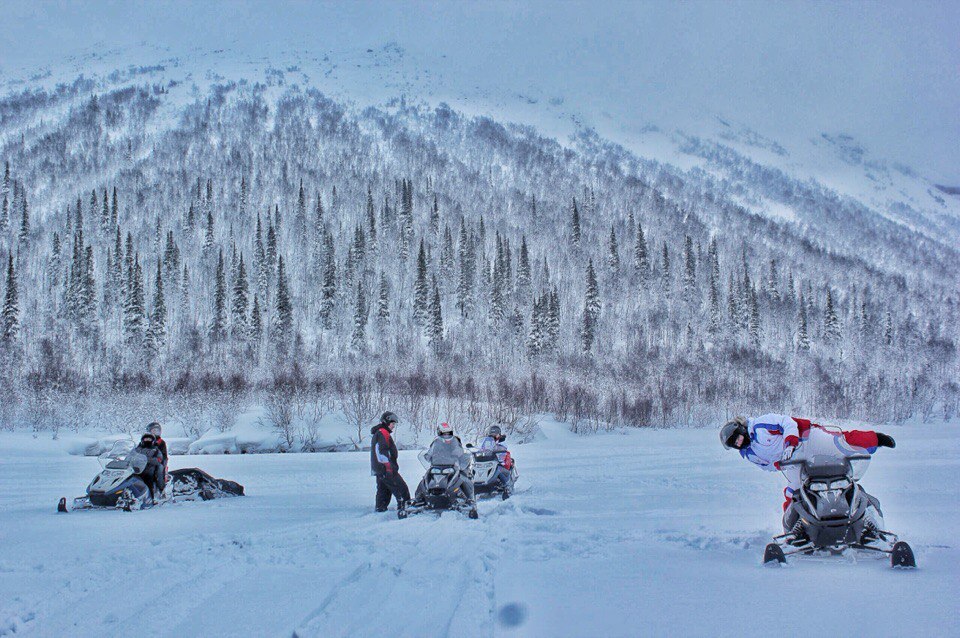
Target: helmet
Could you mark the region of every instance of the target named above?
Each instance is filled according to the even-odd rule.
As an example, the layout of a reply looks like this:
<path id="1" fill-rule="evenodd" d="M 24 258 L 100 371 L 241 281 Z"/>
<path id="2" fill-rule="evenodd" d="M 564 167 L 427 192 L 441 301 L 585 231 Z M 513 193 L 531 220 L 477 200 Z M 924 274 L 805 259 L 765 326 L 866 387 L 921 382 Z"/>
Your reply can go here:
<path id="1" fill-rule="evenodd" d="M 382 414 L 380 419 L 380 423 L 383 424 L 397 423 L 399 420 L 397 416 L 393 412 L 387 411 Z"/>
<path id="2" fill-rule="evenodd" d="M 140 446 L 147 448 L 151 448 L 155 445 L 156 437 L 152 433 L 148 432 L 142 435 L 140 442 Z"/>
<path id="3" fill-rule="evenodd" d="M 151 422 L 147 427 L 147 431 L 152 434 L 156 437 L 159 438 L 162 432 L 161 425 L 157 422 Z"/>
<path id="4" fill-rule="evenodd" d="M 453 436 L 453 428 L 447 423 L 445 422 L 440 424 L 440 425 L 437 429 L 437 436 Z"/>
<path id="5" fill-rule="evenodd" d="M 723 425 L 720 431 L 720 438 L 721 442 L 726 449 L 742 449 L 746 447 L 750 444 L 750 438 L 747 426 L 747 419 L 743 416 L 738 416 Z"/>
<path id="6" fill-rule="evenodd" d="M 503 437 L 501 428 L 497 425 L 493 425 L 488 428 L 487 432 L 487 436 L 494 438 L 496 441 Z"/>

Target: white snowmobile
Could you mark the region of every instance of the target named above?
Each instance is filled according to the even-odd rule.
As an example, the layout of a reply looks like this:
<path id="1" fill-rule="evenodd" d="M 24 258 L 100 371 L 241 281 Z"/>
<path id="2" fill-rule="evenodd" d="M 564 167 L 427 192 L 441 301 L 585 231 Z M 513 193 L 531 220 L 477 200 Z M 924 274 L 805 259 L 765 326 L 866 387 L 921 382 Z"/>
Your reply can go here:
<path id="1" fill-rule="evenodd" d="M 468 443 L 466 448 L 473 456 L 473 480 L 475 493 L 477 498 L 499 496 L 506 501 L 513 493 L 515 483 L 519 476 L 515 461 L 511 462 L 509 470 L 504 464 L 507 452 L 494 449 L 484 449 Z"/>
<path id="2" fill-rule="evenodd" d="M 453 464 L 432 464 L 426 460 L 423 452 L 419 458 L 427 473 L 416 489 L 414 499 L 404 507 L 398 509 L 398 518 L 403 519 L 410 515 L 428 511 L 455 510 L 467 514 L 470 519 L 478 519 L 478 514 L 475 504 L 469 502 L 463 487 L 464 482 L 470 480 L 470 467 L 463 468 L 463 461 L 458 460 Z M 464 455 L 468 460 L 470 455 Z"/>
<path id="3" fill-rule="evenodd" d="M 101 455 L 98 459 L 103 469 L 89 484 L 85 496 L 75 498 L 69 511 L 66 498 L 61 498 L 58 504 L 58 512 L 64 513 L 73 510 L 102 509 L 120 509 L 126 511 L 133 511 L 168 502 L 199 500 L 208 500 L 221 497 L 245 495 L 243 486 L 235 482 L 216 478 L 197 468 L 186 468 L 169 471 L 169 480 L 164 491 L 156 499 L 152 498 L 148 487 L 140 476 L 147 464 L 147 457 L 135 452 L 131 441 L 117 441 L 109 451 Z"/>
<path id="4" fill-rule="evenodd" d="M 819 454 L 806 458 L 791 459 L 780 463 L 781 467 L 800 466 L 801 487 L 794 493 L 793 500 L 784 515 L 785 526 L 789 531 L 773 538 L 774 542 L 766 546 L 763 559 L 765 564 L 786 562 L 786 556 L 822 553 L 839 554 L 848 549 L 861 550 L 889 554 L 892 567 L 913 568 L 916 564 L 912 549 L 894 534 L 883 529 L 884 523 L 878 500 L 864 491 L 858 483 L 869 464 L 870 455 L 861 454 L 848 456 L 825 454 Z"/>
<path id="5" fill-rule="evenodd" d="M 147 466 L 147 458 L 134 450 L 132 442 L 126 441 L 117 441 L 109 451 L 101 455 L 98 459 L 103 469 L 89 484 L 85 496 L 74 499 L 72 509 L 111 508 L 121 509 L 125 511 L 139 510 L 154 504 L 149 488 L 140 475 Z M 66 498 L 61 498 L 57 508 L 59 512 L 67 512 Z"/>

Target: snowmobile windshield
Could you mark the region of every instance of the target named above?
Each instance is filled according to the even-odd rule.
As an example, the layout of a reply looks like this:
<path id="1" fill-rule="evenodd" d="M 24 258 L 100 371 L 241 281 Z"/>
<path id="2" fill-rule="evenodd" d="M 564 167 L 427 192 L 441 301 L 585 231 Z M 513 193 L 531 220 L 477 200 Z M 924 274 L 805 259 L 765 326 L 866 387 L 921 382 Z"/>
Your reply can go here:
<path id="1" fill-rule="evenodd" d="M 125 469 L 129 468 L 133 469 L 134 473 L 140 473 L 147 467 L 147 458 L 142 454 L 132 451 L 121 458 L 111 460 L 106 466 L 107 469 Z"/>
<path id="2" fill-rule="evenodd" d="M 117 440 L 112 445 L 109 450 L 99 455 L 98 459 L 102 467 L 110 469 L 120 469 L 109 466 L 116 461 L 121 460 L 134 449 L 134 445 L 132 441 L 128 440 Z M 122 467 L 126 467 L 125 463 Z"/>
<path id="3" fill-rule="evenodd" d="M 849 458 L 845 455 L 817 455 L 804 460 L 803 475 L 813 483 L 820 483 L 825 481 L 829 484 L 832 479 L 841 479 L 848 478 L 855 481 L 860 479 L 865 472 L 869 464 L 869 458 Z"/>

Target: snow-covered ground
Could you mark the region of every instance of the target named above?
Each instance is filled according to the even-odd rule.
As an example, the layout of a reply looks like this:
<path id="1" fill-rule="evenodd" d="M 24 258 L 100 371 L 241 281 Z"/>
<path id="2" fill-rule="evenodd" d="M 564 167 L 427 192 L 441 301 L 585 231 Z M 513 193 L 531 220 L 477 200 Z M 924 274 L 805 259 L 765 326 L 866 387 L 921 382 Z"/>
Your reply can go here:
<path id="1" fill-rule="evenodd" d="M 136 513 L 105 511 L 55 514 L 57 497 L 79 495 L 99 466 L 94 458 L 74 456 L 20 434 L 0 435 L 0 635 L 89 636 L 131 635 L 374 636 L 902 635 L 959 635 L 955 589 L 960 571 L 960 550 L 952 539 L 960 522 L 956 477 L 960 464 L 958 428 L 889 427 L 899 444 L 895 450 L 880 450 L 863 483 L 882 500 L 888 526 L 914 545 L 920 569 L 913 571 L 890 570 L 884 560 L 867 557 L 808 560 L 779 569 L 760 566 L 763 545 L 778 530 L 781 476 L 761 472 L 720 447 L 714 429 L 645 431 L 578 437 L 549 425 L 542 440 L 514 448 L 521 472 L 520 492 L 512 500 L 481 503 L 479 522 L 454 514 L 397 520 L 394 513 L 372 513 L 373 487 L 366 453 L 172 457 L 173 467 L 197 466 L 245 485 L 248 496 L 236 499 L 171 505 Z M 401 469 L 412 488 L 420 474 L 414 451 L 401 452 Z"/>

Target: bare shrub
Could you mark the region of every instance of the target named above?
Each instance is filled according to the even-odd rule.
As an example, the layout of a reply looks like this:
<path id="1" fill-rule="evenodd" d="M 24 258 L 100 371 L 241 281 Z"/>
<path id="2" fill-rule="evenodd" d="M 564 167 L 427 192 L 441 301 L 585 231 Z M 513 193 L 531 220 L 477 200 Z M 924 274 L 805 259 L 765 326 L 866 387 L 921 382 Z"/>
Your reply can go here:
<path id="1" fill-rule="evenodd" d="M 291 392 L 283 388 L 273 388 L 267 392 L 265 404 L 266 416 L 270 423 L 270 427 L 276 432 L 281 439 L 282 449 L 286 451 L 292 450 L 297 437 L 294 425 L 294 405 Z"/>
<path id="2" fill-rule="evenodd" d="M 361 374 L 354 374 L 349 377 L 343 385 L 340 397 L 340 401 L 342 409 L 349 422 L 355 430 L 356 436 L 349 439 L 351 443 L 357 450 L 361 449 L 367 428 L 374 420 L 380 404 L 377 400 L 377 394 L 374 390 L 374 383 Z"/>

